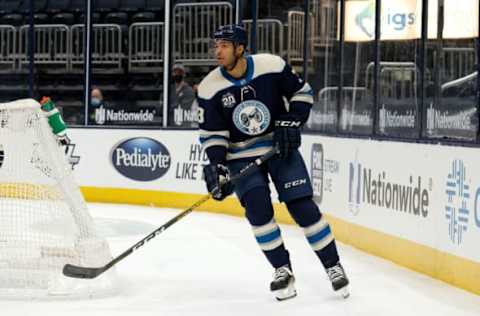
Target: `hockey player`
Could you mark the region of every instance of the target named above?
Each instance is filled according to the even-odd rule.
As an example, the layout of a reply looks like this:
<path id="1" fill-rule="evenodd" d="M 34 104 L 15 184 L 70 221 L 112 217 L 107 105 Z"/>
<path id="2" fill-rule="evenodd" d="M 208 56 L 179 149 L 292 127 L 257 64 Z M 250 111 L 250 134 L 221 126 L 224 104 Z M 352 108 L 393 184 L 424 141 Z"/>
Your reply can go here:
<path id="1" fill-rule="evenodd" d="M 203 169 L 207 188 L 216 200 L 222 200 L 234 191 L 246 211 L 246 216 L 252 227 L 255 238 L 266 257 L 275 270 L 270 288 L 278 300 L 284 300 L 296 296 L 295 281 L 289 256 L 282 239 L 280 229 L 275 220 L 270 194 L 268 174 L 275 185 L 280 201 L 286 203 L 289 212 L 297 223 L 302 227 L 308 241 L 323 265 L 335 291 L 341 290 L 344 296 L 348 296 L 347 286 L 349 282 L 340 263 L 334 238 L 327 222 L 312 199 L 313 191 L 303 159 L 298 151 L 301 141 L 301 127 L 307 120 L 313 100 L 311 87 L 294 73 L 281 57 L 268 54 L 246 55 L 247 38 L 245 29 L 238 25 L 227 25 L 218 29 L 214 34 L 215 56 L 219 65 L 204 78 L 198 88 L 200 139 L 211 163 Z M 278 149 L 278 154 L 255 172 L 240 179 L 234 184 L 227 183 L 218 190 L 212 190 L 232 174 L 238 173 L 247 163 L 271 150 L 275 145 Z"/>

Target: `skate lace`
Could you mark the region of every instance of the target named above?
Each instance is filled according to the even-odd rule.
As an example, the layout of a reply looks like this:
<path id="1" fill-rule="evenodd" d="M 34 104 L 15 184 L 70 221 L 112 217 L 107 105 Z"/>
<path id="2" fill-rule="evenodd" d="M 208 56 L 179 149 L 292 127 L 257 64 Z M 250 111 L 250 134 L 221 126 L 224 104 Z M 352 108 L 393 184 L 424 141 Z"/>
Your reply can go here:
<path id="1" fill-rule="evenodd" d="M 291 273 L 289 269 L 286 267 L 281 267 L 277 269 L 276 269 L 273 275 L 274 280 L 277 280 L 288 277 Z"/>
<path id="2" fill-rule="evenodd" d="M 327 269 L 327 274 L 330 280 L 333 281 L 339 278 L 343 277 L 344 273 L 342 267 L 338 265 L 336 265 L 332 267 Z"/>

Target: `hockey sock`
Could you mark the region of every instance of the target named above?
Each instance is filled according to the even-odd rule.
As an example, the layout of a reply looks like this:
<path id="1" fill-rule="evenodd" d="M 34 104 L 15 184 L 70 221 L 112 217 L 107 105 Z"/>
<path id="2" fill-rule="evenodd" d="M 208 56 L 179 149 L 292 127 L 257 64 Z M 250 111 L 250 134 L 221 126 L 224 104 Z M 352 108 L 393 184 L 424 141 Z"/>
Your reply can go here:
<path id="1" fill-rule="evenodd" d="M 296 200 L 287 203 L 288 210 L 297 223 L 303 228 L 306 238 L 317 255 L 325 268 L 333 267 L 339 260 L 338 252 L 336 246 L 330 227 L 311 198 L 304 198 Z"/>
<path id="2" fill-rule="evenodd" d="M 270 263 L 275 269 L 290 263 L 288 251 L 285 248 L 281 234 L 280 228 L 273 217 L 273 208 L 271 203 L 269 190 L 265 187 L 258 187 L 245 193 L 242 199 L 242 204 L 245 206 L 247 218 L 252 226 L 253 232 L 258 244 Z"/>

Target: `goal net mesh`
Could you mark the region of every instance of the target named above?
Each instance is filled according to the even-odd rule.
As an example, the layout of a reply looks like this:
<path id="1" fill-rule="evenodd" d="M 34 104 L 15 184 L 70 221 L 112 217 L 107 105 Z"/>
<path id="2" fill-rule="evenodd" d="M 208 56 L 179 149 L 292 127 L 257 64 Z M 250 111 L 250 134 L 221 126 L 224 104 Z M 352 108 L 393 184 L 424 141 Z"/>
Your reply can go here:
<path id="1" fill-rule="evenodd" d="M 68 278 L 62 275 L 63 266 L 68 263 L 83 266 L 102 266 L 111 259 L 110 251 L 105 239 L 97 235 L 94 224 L 82 195 L 73 178 L 71 167 L 66 160 L 64 151 L 57 143 L 39 103 L 31 99 L 0 104 L 0 296 L 18 297 L 73 296 L 89 296 L 104 293 L 111 293 L 114 288 L 114 272 L 108 273 L 94 280 L 81 280 Z"/>

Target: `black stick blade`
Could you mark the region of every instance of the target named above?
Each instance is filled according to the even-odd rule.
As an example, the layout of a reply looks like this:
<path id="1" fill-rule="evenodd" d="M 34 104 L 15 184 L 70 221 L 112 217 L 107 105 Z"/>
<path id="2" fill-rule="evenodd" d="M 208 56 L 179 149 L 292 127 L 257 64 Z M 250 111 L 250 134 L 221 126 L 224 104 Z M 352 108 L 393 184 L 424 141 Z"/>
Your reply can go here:
<path id="1" fill-rule="evenodd" d="M 75 278 L 88 279 L 92 279 L 103 273 L 105 269 L 101 267 L 102 268 L 97 268 L 81 267 L 69 264 L 66 264 L 63 269 L 63 274 L 68 277 Z"/>

